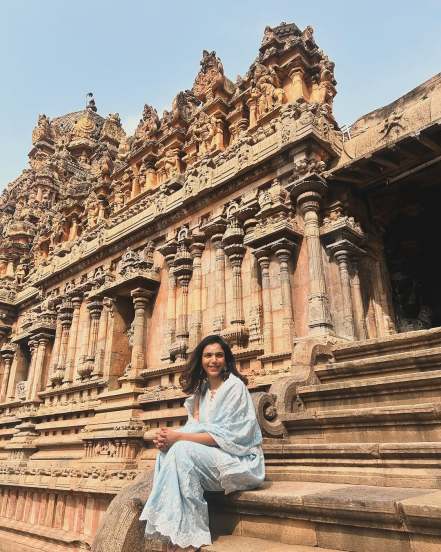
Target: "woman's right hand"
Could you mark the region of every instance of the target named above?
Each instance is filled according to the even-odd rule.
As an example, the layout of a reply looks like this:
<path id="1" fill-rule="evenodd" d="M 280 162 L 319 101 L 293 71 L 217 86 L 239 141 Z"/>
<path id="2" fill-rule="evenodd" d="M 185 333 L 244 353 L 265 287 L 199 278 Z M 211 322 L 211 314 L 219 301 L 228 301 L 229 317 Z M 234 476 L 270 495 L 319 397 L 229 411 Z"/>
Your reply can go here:
<path id="1" fill-rule="evenodd" d="M 167 444 L 165 439 L 162 433 L 160 428 L 156 433 L 155 437 L 153 440 L 153 442 L 156 448 L 157 448 L 162 452 L 164 452 L 168 449 Z"/>

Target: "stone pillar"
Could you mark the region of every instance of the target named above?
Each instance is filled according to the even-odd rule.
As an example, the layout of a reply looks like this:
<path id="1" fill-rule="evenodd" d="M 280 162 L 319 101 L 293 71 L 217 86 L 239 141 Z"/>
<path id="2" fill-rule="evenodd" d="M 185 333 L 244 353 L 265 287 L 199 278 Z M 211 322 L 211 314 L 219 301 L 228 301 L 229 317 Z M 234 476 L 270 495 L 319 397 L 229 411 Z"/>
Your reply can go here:
<path id="1" fill-rule="evenodd" d="M 34 374 L 32 378 L 32 384 L 27 391 L 27 399 L 34 401 L 38 400 L 38 393 L 40 390 L 43 382 L 41 381 L 43 373 L 46 354 L 47 346 L 51 338 L 50 334 L 41 333 L 35 336 L 35 338 L 38 343 L 35 354 L 35 363 L 33 369 Z"/>
<path id="2" fill-rule="evenodd" d="M 351 275 L 350 282 L 352 301 L 352 305 L 354 316 L 356 336 L 360 340 L 367 339 L 367 332 L 361 289 L 359 275 L 359 262 L 357 257 L 353 256 L 351 260 Z"/>
<path id="3" fill-rule="evenodd" d="M 146 370 L 145 351 L 146 345 L 145 338 L 147 318 L 147 308 L 151 296 L 151 292 L 145 289 L 137 288 L 131 292 L 135 313 L 133 323 L 133 342 L 131 356 L 131 368 L 128 377 L 134 377 L 139 376 L 141 371 Z"/>
<path id="4" fill-rule="evenodd" d="M 328 295 L 326 289 L 325 278 L 322 255 L 322 247 L 320 239 L 319 222 L 319 213 L 322 196 L 328 187 L 321 178 L 316 176 L 293 185 L 292 189 L 297 199 L 297 204 L 304 218 L 304 238 L 307 244 L 309 276 L 309 321 L 310 335 L 326 335 L 331 333 L 333 329 L 330 316 Z"/>
<path id="5" fill-rule="evenodd" d="M 159 248 L 159 252 L 163 255 L 168 269 L 167 305 L 167 319 L 166 326 L 164 330 L 164 339 L 161 360 L 166 361 L 172 361 L 171 349 L 175 339 L 176 323 L 176 280 L 174 272 L 174 260 L 177 248 L 177 243 L 175 239 L 171 239 Z"/>
<path id="6" fill-rule="evenodd" d="M 349 271 L 349 261 L 350 259 L 348 250 L 339 250 L 334 253 L 334 257 L 337 263 L 339 270 L 341 286 L 343 306 L 343 318 L 344 332 L 345 336 L 351 339 L 354 339 L 355 332 L 352 305 L 351 289 Z"/>
<path id="7" fill-rule="evenodd" d="M 54 385 L 58 385 L 62 383 L 65 374 L 67 350 L 68 346 L 70 329 L 72 321 L 72 306 L 70 301 L 65 301 L 60 307 L 57 319 L 57 326 L 59 318 L 61 325 L 61 335 L 59 345 L 57 368 L 50 377 L 50 379 Z"/>
<path id="8" fill-rule="evenodd" d="M 33 384 L 35 376 L 35 368 L 37 356 L 38 340 L 34 337 L 28 340 L 28 344 L 31 356 L 28 372 L 26 384 L 26 399 L 30 400 Z M 8 394 L 12 399 L 15 395 L 15 387 L 13 390 L 11 385 L 8 391 Z"/>
<path id="9" fill-rule="evenodd" d="M 202 312 L 201 308 L 202 290 L 202 270 L 201 259 L 204 248 L 204 243 L 201 241 L 196 241 L 190 246 L 190 251 L 193 257 L 193 274 L 192 278 L 193 284 L 191 305 L 192 303 L 192 319 L 190 329 L 189 343 L 190 349 L 194 349 L 200 341 L 202 336 Z M 201 238 L 204 236 L 198 236 Z"/>
<path id="10" fill-rule="evenodd" d="M 72 313 L 72 322 L 70 327 L 69 340 L 67 348 L 67 351 L 64 376 L 64 383 L 69 383 L 73 381 L 73 377 L 75 361 L 75 357 L 77 350 L 77 339 L 79 327 L 80 310 L 82 301 L 82 296 L 74 296 L 71 300 L 73 310 Z"/>
<path id="11" fill-rule="evenodd" d="M 229 324 L 226 329 L 222 334 L 231 345 L 244 346 L 248 336 L 248 330 L 245 326 L 245 322 L 243 308 L 243 296 L 241 268 L 246 249 L 243 244 L 244 234 L 236 219 L 231 219 L 222 241 L 225 252 L 229 259 L 232 270 L 232 288 L 233 302 Z"/>
<path id="12" fill-rule="evenodd" d="M 212 334 L 220 334 L 225 325 L 226 306 L 225 285 L 225 256 L 223 248 L 222 239 L 227 225 L 225 220 L 222 216 L 217 216 L 203 225 L 201 229 L 210 239 L 215 251 L 215 283 L 213 292 L 214 298 L 214 317 L 212 323 Z"/>
<path id="13" fill-rule="evenodd" d="M 391 296 L 389 284 L 390 280 L 384 260 L 384 252 L 383 247 L 378 244 L 374 244 L 373 251 L 371 277 L 371 284 L 373 292 L 373 296 L 375 311 L 377 322 L 377 329 L 380 336 L 387 336 L 396 333 Z"/>
<path id="14" fill-rule="evenodd" d="M 283 314 L 283 332 L 288 345 L 288 350 L 292 349 L 293 339 L 295 335 L 294 328 L 294 312 L 292 300 L 292 294 L 289 270 L 289 260 L 292 255 L 292 244 L 286 240 L 283 240 L 273 248 L 279 262 L 280 279 Z"/>
<path id="15" fill-rule="evenodd" d="M 90 326 L 91 322 L 89 309 L 87 309 L 87 315 L 84 323 L 79 326 L 79 334 L 78 338 L 79 344 L 79 349 L 77 359 L 77 373 L 79 378 L 83 378 L 83 369 L 86 376 L 88 374 L 87 361 L 89 340 Z M 89 299 L 85 307 L 87 307 L 90 302 Z"/>
<path id="16" fill-rule="evenodd" d="M 176 280 L 172 260 L 169 265 L 168 274 L 168 283 L 167 306 L 167 323 L 166 334 L 167 332 L 166 347 L 164 353 L 164 358 L 170 359 L 170 350 L 175 339 L 176 327 Z"/>
<path id="17" fill-rule="evenodd" d="M 112 299 L 105 297 L 102 303 L 103 308 L 99 320 L 97 339 L 93 372 L 93 376 L 100 377 L 103 375 L 104 361 L 105 350 L 108 326 L 109 311 L 113 305 Z"/>
<path id="18" fill-rule="evenodd" d="M 254 348 L 262 348 L 263 346 L 264 338 L 262 328 L 262 316 L 263 310 L 261 300 L 261 288 L 258 279 L 258 273 L 259 271 L 257 259 L 253 255 L 250 259 L 249 290 L 251 301 L 250 301 L 247 320 L 248 320 L 247 326 L 249 331 L 248 346 Z"/>
<path id="19" fill-rule="evenodd" d="M 189 335 L 188 328 L 188 290 L 190 278 L 180 277 L 178 281 L 180 293 L 179 294 L 178 311 L 176 335 L 176 340 L 180 345 L 179 349 L 177 352 L 177 358 L 184 360 L 186 359 L 186 353 L 188 346 L 188 339 Z"/>
<path id="20" fill-rule="evenodd" d="M 107 312 L 107 319 L 106 338 L 104 346 L 103 372 L 103 378 L 107 380 L 111 374 L 111 363 L 112 359 L 113 339 L 114 310 L 115 303 L 113 298 L 105 298 L 103 302 L 104 307 Z"/>
<path id="21" fill-rule="evenodd" d="M 270 263 L 270 251 L 264 250 L 255 252 L 259 265 L 261 273 L 262 285 L 263 320 L 264 354 L 271 354 L 273 351 L 273 325 L 272 310 L 271 289 L 271 285 L 269 269 Z"/>
<path id="22" fill-rule="evenodd" d="M 187 247 L 186 238 L 180 244 L 174 260 L 174 272 L 176 276 L 178 285 L 177 319 L 176 332 L 176 338 L 172 348 L 172 354 L 174 358 L 181 360 L 185 360 L 187 356 L 188 342 L 189 335 L 188 328 L 188 289 L 193 269 L 193 259 Z"/>
<path id="23" fill-rule="evenodd" d="M 225 279 L 225 255 L 222 243 L 222 234 L 214 234 L 211 239 L 215 249 L 215 287 L 214 291 L 215 299 L 215 318 L 213 321 L 213 334 L 219 334 L 225 328 L 226 310 Z"/>
<path id="24" fill-rule="evenodd" d="M 15 351 L 15 345 L 5 343 L 2 347 L 0 353 L 3 359 L 4 365 L 4 370 L 0 388 L 0 403 L 6 401 L 7 397 L 7 392 L 12 362 L 14 357 Z"/>
<path id="25" fill-rule="evenodd" d="M 50 370 L 49 370 L 47 387 L 50 387 L 53 375 L 55 374 L 58 367 L 59 361 L 59 355 L 63 328 L 60 313 L 59 306 L 56 307 L 57 313 L 55 336 L 52 350 Z"/>
<path id="26" fill-rule="evenodd" d="M 94 300 L 88 303 L 87 307 L 89 312 L 90 320 L 90 324 L 88 345 L 86 361 L 81 371 L 81 376 L 84 377 L 90 376 L 94 367 L 96 348 L 97 344 L 99 323 L 103 307 L 102 298 L 97 300 Z"/>

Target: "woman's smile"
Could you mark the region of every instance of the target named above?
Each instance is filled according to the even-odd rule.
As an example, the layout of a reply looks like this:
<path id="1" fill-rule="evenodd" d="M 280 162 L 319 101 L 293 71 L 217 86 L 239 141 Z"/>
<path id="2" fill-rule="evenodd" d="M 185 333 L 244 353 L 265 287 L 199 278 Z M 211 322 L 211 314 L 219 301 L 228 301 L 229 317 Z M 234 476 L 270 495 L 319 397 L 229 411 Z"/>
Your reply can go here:
<path id="1" fill-rule="evenodd" d="M 225 355 L 220 343 L 207 344 L 202 353 L 202 367 L 206 374 L 209 381 L 210 387 L 221 382 L 221 375 L 225 366 Z"/>

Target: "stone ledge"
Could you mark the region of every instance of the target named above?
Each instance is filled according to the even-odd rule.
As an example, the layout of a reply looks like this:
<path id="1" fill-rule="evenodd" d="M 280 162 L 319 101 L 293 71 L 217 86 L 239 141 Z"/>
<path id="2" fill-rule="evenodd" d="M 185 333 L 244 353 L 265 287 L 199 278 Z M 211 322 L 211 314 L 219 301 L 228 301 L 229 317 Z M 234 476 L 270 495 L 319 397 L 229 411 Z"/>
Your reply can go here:
<path id="1" fill-rule="evenodd" d="M 354 359 L 358 357 L 378 356 L 379 353 L 390 353 L 403 352 L 403 348 L 409 349 L 410 344 L 414 350 L 417 347 L 425 348 L 437 344 L 441 344 L 441 328 L 433 328 L 431 329 L 414 331 L 394 334 L 387 338 L 382 337 L 340 345 L 333 350 L 334 355 L 337 361 L 341 361 L 345 359 Z"/>
<path id="2" fill-rule="evenodd" d="M 283 415 L 283 422 L 295 429 L 299 428 L 318 427 L 340 425 L 338 426 L 346 425 L 354 427 L 372 422 L 376 424 L 388 425 L 402 422 L 415 425 L 423 421 L 430 421 L 441 422 L 441 406 L 437 403 L 425 403 L 421 404 L 399 405 L 359 408 L 355 411 L 346 409 L 338 409 L 325 411 L 315 410 Z"/>
<path id="3" fill-rule="evenodd" d="M 338 552 L 336 549 L 318 548 L 314 546 L 298 545 L 292 545 L 258 538 L 238 536 L 221 536 L 213 540 L 213 545 L 202 547 L 201 551 L 212 552 L 299 552 L 312 552 L 316 551 L 327 552 Z"/>
<path id="4" fill-rule="evenodd" d="M 315 368 L 315 373 L 321 381 L 326 380 L 349 376 L 358 377 L 363 377 L 363 375 L 373 375 L 387 371 L 396 372 L 404 370 L 415 369 L 419 370 L 439 367 L 441 360 L 441 347 L 435 347 L 429 349 L 411 350 L 404 352 L 394 353 L 357 359 L 331 363 Z"/>
<path id="5" fill-rule="evenodd" d="M 53 541 L 52 546 L 57 542 L 61 542 L 72 545 L 82 542 L 87 543 L 90 547 L 91 539 L 87 537 L 59 529 L 27 523 L 27 522 L 13 520 L 1 517 L 0 520 L 0 530 L 10 530 L 16 533 L 21 533 L 30 536 L 33 540 L 38 541 L 38 537 L 42 538 L 45 540 Z"/>
<path id="6" fill-rule="evenodd" d="M 330 400 L 334 402 L 343 397 L 347 402 L 342 404 L 342 408 L 352 408 L 363 406 L 353 399 L 361 399 L 366 403 L 366 397 L 371 404 L 377 402 L 379 398 L 384 399 L 386 394 L 389 401 L 393 398 L 398 400 L 402 394 L 415 393 L 415 399 L 421 401 L 422 397 L 417 395 L 416 391 L 431 395 L 434 390 L 439 390 L 441 386 L 441 370 L 433 370 L 424 372 L 408 372 L 380 377 L 380 376 L 363 379 L 331 381 L 327 383 L 297 387 L 297 392 L 307 409 L 309 401 L 320 402 L 320 409 L 331 408 L 323 402 Z"/>
<path id="7" fill-rule="evenodd" d="M 277 443 L 264 441 L 263 446 L 266 460 L 272 456 L 283 455 L 287 457 L 294 456 L 298 456 L 311 455 L 327 457 L 327 456 L 357 458 L 373 458 L 377 459 L 383 456 L 388 457 L 406 457 L 413 458 L 417 457 L 432 458 L 437 458 L 441 456 L 441 442 L 417 442 L 407 443 L 401 442 L 391 443 L 369 442 L 361 443 L 294 443 L 286 442 Z"/>
<path id="8" fill-rule="evenodd" d="M 405 488 L 308 482 L 285 481 L 266 482 L 260 490 L 237 492 L 227 497 L 215 493 L 209 498 L 215 510 L 221 507 L 223 512 L 238 515 L 256 516 L 265 515 L 277 519 L 285 519 L 306 520 L 311 522 L 372 528 L 380 527 L 384 530 L 408 533 L 415 530 L 421 533 L 441 536 L 441 492 L 436 489 L 427 489 Z"/>

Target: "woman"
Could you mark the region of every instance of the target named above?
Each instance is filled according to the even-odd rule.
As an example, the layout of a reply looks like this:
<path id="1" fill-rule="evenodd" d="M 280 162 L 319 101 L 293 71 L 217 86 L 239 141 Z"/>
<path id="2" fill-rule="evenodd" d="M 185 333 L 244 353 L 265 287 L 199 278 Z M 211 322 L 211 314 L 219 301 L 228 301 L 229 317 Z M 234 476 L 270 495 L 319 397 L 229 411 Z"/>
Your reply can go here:
<path id="1" fill-rule="evenodd" d="M 227 494 L 233 491 L 255 488 L 264 481 L 264 460 L 261 445 L 262 437 L 250 395 L 245 385 L 246 379 L 237 371 L 231 349 L 223 339 L 215 334 L 203 339 L 195 349 L 180 380 L 183 391 L 192 395 L 184 403 L 188 413 L 188 422 L 177 431 L 171 428 L 161 428 L 156 435 L 155 444 L 160 451 L 157 458 L 152 491 L 141 515 L 141 520 L 146 520 L 146 536 L 161 535 L 169 538 L 168 551 L 198 550 L 201 545 L 212 544 L 208 524 L 208 508 L 203 495 L 204 491 L 223 491 Z"/>

